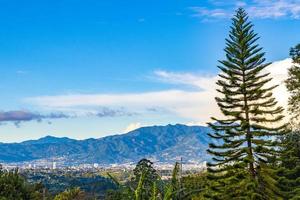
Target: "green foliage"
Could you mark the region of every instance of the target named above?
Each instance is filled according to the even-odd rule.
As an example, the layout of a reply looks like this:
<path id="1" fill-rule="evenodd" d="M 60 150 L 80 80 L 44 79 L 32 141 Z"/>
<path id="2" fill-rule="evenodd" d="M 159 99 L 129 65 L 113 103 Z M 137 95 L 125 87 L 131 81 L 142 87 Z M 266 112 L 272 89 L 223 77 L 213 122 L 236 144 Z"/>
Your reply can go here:
<path id="1" fill-rule="evenodd" d="M 38 200 L 42 199 L 42 185 L 38 184 L 34 185 L 30 184 L 21 176 L 19 174 L 17 170 L 12 171 L 8 172 L 4 172 L 1 168 L 1 164 L 0 167 L 0 199 L 3 200 Z"/>
<path id="2" fill-rule="evenodd" d="M 108 190 L 105 194 L 105 200 L 127 200 L 131 199 L 134 200 L 135 198 L 134 191 L 128 187 L 124 187 L 126 186 L 122 187 L 121 187 L 116 190 Z"/>
<path id="3" fill-rule="evenodd" d="M 117 188 L 117 186 L 113 183 L 111 179 L 105 177 L 98 174 L 98 172 L 88 172 L 72 170 L 58 170 L 54 171 L 34 170 L 23 170 L 21 175 L 25 177 L 28 181 L 33 183 L 37 183 L 41 182 L 47 189 L 46 196 L 53 196 L 66 190 L 70 188 L 74 188 L 78 187 L 85 192 L 86 196 L 93 198 L 93 197 L 98 198 L 102 197 L 104 192 L 108 190 Z"/>
<path id="4" fill-rule="evenodd" d="M 157 185 L 153 183 L 155 183 L 158 181 L 159 177 L 156 171 L 153 167 L 153 163 L 147 159 L 143 159 L 138 162 L 138 163 L 133 171 L 134 172 L 134 176 L 131 181 L 131 182 L 126 185 L 121 184 L 115 177 L 110 174 L 107 175 L 113 180 L 118 187 L 119 188 L 115 191 L 108 191 L 108 192 L 105 197 L 106 200 L 114 199 L 118 199 L 122 200 L 129 199 L 142 200 L 153 199 L 153 193 L 157 194 Z"/>
<path id="5" fill-rule="evenodd" d="M 158 192 L 157 183 L 155 182 L 154 181 L 152 189 L 151 200 L 157 200 L 158 198 Z"/>
<path id="6" fill-rule="evenodd" d="M 170 183 L 165 185 L 164 192 L 164 200 L 174 200 L 180 198 L 181 192 L 180 188 L 181 189 L 179 181 L 179 177 L 178 176 L 180 168 L 179 167 L 179 163 L 176 162 L 174 168 L 172 172 L 172 177 Z"/>
<path id="7" fill-rule="evenodd" d="M 278 172 L 279 178 L 280 176 L 279 182 L 282 189 L 284 193 L 285 199 L 300 199 L 300 133 L 298 132 L 292 132 L 282 139 L 283 140 L 284 148 L 284 152 L 281 158 L 281 164 L 279 169 Z"/>
<path id="8" fill-rule="evenodd" d="M 123 197 L 122 193 L 118 190 L 107 190 L 105 194 L 105 200 L 116 200 L 116 199 L 120 200 L 124 199 L 121 197 Z"/>
<path id="9" fill-rule="evenodd" d="M 120 184 L 115 178 L 109 175 L 116 183 L 120 188 L 116 191 L 109 191 L 106 195 L 105 199 L 108 200 L 116 199 L 121 200 L 126 200 L 130 199 L 139 200 L 179 200 L 183 199 L 187 200 L 191 199 L 191 196 L 196 193 L 199 193 L 199 189 L 189 189 L 182 187 L 183 183 L 180 179 L 179 174 L 180 167 L 178 162 L 176 163 L 172 172 L 172 178 L 167 181 L 162 181 L 155 171 L 156 180 L 153 181 L 150 189 L 150 193 L 145 193 L 145 189 L 148 185 L 147 184 L 147 173 L 149 173 L 149 168 L 151 169 L 150 171 L 154 172 L 152 168 L 152 164 L 149 165 L 149 162 L 144 159 L 138 163 L 135 171 L 139 178 L 138 185 L 131 187 L 132 184 L 124 185 Z M 148 174 L 148 178 L 153 177 Z M 144 195 L 147 194 L 148 196 Z"/>
<path id="10" fill-rule="evenodd" d="M 280 177 L 280 185 L 285 195 L 285 199 L 300 199 L 300 125 L 299 121 L 300 109 L 300 44 L 290 49 L 290 55 L 293 61 L 293 66 L 289 69 L 288 76 L 286 83 L 287 88 L 290 93 L 289 101 L 288 103 L 290 115 L 292 116 L 291 121 L 291 126 L 294 131 L 290 133 L 282 138 L 283 148 L 283 154 L 281 158 L 281 164 L 278 173 Z"/>
<path id="11" fill-rule="evenodd" d="M 296 63 L 300 64 L 300 44 L 296 45 L 296 46 L 291 48 L 290 52 L 290 56 L 292 57 L 294 63 Z"/>
<path id="12" fill-rule="evenodd" d="M 140 176 L 140 177 L 137 188 L 136 188 L 134 192 L 135 196 L 135 200 L 143 200 L 143 196 L 142 193 L 144 189 L 145 185 L 145 180 L 146 174 L 144 171 Z"/>
<path id="13" fill-rule="evenodd" d="M 159 176 L 153 166 L 153 164 L 151 161 L 144 158 L 145 159 L 141 159 L 137 164 L 134 170 L 133 171 L 134 175 L 133 182 L 137 183 L 138 182 L 139 182 L 141 176 L 143 173 L 145 177 L 145 181 L 149 181 L 144 183 L 151 188 L 153 182 L 158 180 Z"/>
<path id="14" fill-rule="evenodd" d="M 210 183 L 207 178 L 207 172 L 201 172 L 200 174 L 190 175 L 182 178 L 182 186 L 185 190 L 185 195 L 187 198 L 191 198 L 193 200 L 202 200 L 207 199 L 206 197 L 209 192 L 209 183 Z"/>
<path id="15" fill-rule="evenodd" d="M 134 170 L 133 169 L 134 176 L 131 185 L 131 187 L 136 188 L 136 190 L 138 190 L 140 198 L 144 200 L 150 199 L 153 191 L 153 183 L 159 181 L 159 176 L 156 171 L 153 167 L 153 163 L 149 160 L 145 159 L 141 159 L 137 164 Z"/>
<path id="16" fill-rule="evenodd" d="M 225 49 L 226 59 L 221 61 L 219 79 L 216 84 L 220 87 L 216 90 L 221 94 L 216 99 L 219 107 L 225 119 L 220 119 L 212 118 L 216 123 L 208 123 L 214 132 L 208 135 L 216 141 L 210 144 L 208 151 L 213 157 L 213 162 L 208 163 L 209 178 L 215 181 L 212 185 L 213 194 L 211 198 L 220 199 L 233 199 L 238 197 L 242 199 L 278 199 L 280 195 L 280 190 L 278 189 L 274 170 L 272 168 L 274 161 L 280 154 L 279 142 L 276 138 L 286 133 L 286 125 L 281 121 L 284 117 L 282 114 L 283 108 L 278 106 L 276 101 L 272 94 L 272 89 L 277 86 L 267 86 L 271 79 L 268 73 L 263 73 L 263 70 L 271 63 L 265 63 L 264 53 L 257 43 L 258 37 L 254 32 L 252 23 L 248 21 L 248 16 L 241 7 L 236 13 L 232 20 L 233 21 Z"/>
<path id="17" fill-rule="evenodd" d="M 198 179 L 198 184 L 191 182 L 191 177 L 187 177 L 183 178 L 184 177 L 179 177 L 180 167 L 179 163 L 176 162 L 172 173 L 172 177 L 169 183 L 165 184 L 164 191 L 163 199 L 166 200 L 183 200 L 181 199 L 189 200 L 193 198 L 194 197 L 201 196 L 201 194 L 204 190 L 204 188 L 206 184 L 203 179 Z"/>
<path id="18" fill-rule="evenodd" d="M 79 190 L 81 189 L 77 187 L 77 188 L 68 189 L 61 193 L 55 196 L 54 200 L 81 200 L 85 199 L 85 195 L 83 191 Z"/>
<path id="19" fill-rule="evenodd" d="M 108 174 L 108 175 L 118 188 L 115 190 L 108 190 L 105 195 L 105 200 L 117 200 L 115 199 L 121 200 L 134 199 L 135 197 L 135 189 L 133 188 L 129 185 L 121 184 L 114 176 L 109 173 Z"/>

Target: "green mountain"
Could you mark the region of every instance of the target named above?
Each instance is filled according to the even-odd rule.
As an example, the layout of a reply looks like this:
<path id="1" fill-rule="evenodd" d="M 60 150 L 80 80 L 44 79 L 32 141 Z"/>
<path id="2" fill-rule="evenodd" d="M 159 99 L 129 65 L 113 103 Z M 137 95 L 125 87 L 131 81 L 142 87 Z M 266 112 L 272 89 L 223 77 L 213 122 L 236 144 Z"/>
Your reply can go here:
<path id="1" fill-rule="evenodd" d="M 37 140 L 31 140 L 19 143 L 0 143 L 0 162 L 10 163 L 32 161 L 44 159 L 51 161 L 58 161 L 63 162 L 67 165 L 71 163 L 73 164 L 90 163 L 108 164 L 119 163 L 135 162 L 144 157 L 150 158 L 162 162 L 166 162 L 173 163 L 181 157 L 186 161 L 195 161 L 199 162 L 209 160 L 208 156 L 206 152 L 210 140 L 207 134 L 211 129 L 201 126 L 189 126 L 176 124 L 178 125 L 156 126 L 146 127 L 140 128 L 125 134 L 109 136 L 97 139 L 76 140 L 64 137 L 60 138 L 49 136 L 44 137 Z"/>

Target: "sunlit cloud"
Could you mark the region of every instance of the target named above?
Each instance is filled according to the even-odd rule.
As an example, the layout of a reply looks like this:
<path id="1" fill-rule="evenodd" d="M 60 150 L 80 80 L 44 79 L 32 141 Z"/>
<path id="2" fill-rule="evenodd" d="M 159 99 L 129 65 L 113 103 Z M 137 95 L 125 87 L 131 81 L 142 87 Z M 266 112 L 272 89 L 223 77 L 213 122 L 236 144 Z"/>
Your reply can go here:
<path id="1" fill-rule="evenodd" d="M 132 123 L 128 125 L 124 131 L 124 133 L 128 133 L 129 132 L 137 129 L 141 127 L 141 123 L 137 122 L 138 123 Z"/>
<path id="2" fill-rule="evenodd" d="M 287 106 L 289 94 L 285 85 L 284 81 L 287 79 L 288 75 L 288 71 L 287 69 L 291 67 L 293 65 L 292 63 L 292 59 L 288 59 L 290 58 L 272 63 L 269 67 L 266 68 L 266 71 L 270 73 L 273 79 L 271 82 L 272 85 L 278 85 L 278 87 L 274 89 L 274 91 L 273 93 L 275 97 L 279 104 L 285 108 L 287 108 Z"/>

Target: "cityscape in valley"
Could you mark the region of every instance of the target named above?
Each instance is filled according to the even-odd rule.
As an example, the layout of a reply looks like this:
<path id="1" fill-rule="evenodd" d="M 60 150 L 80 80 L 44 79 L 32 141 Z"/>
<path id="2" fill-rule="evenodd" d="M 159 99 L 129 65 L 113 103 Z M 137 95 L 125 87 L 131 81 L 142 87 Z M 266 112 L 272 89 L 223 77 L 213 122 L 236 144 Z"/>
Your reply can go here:
<path id="1" fill-rule="evenodd" d="M 67 138 L 60 138 L 48 136 L 39 139 L 17 143 L 0 145 L 2 162 L 2 168 L 5 170 L 10 170 L 18 168 L 20 171 L 43 172 L 52 173 L 58 171 L 71 171 L 99 173 L 104 174 L 108 171 L 121 172 L 125 170 L 132 171 L 139 160 L 146 158 L 152 161 L 156 170 L 160 173 L 161 178 L 170 178 L 175 162 L 181 162 L 183 174 L 196 174 L 206 169 L 206 163 L 209 159 L 206 150 L 210 141 L 207 135 L 209 128 L 198 126 L 189 126 L 177 124 L 173 125 L 138 128 L 126 134 L 111 136 L 105 138 L 82 140 L 80 141 Z M 118 149 L 112 150 L 116 153 L 110 152 L 104 152 L 104 148 L 100 145 L 102 140 L 106 140 L 105 145 L 121 147 L 122 144 L 122 150 Z M 95 141 L 95 145 L 98 149 L 92 148 L 79 151 L 91 140 Z M 12 153 L 15 148 L 19 153 L 14 153 L 14 158 L 6 154 Z M 143 152 L 145 145 L 153 148 Z M 87 154 L 100 155 L 96 157 L 89 156 Z M 147 140 L 145 140 L 144 134 L 148 134 Z M 38 155 L 35 151 L 39 151 L 43 154 Z M 158 135 L 164 138 L 157 140 Z M 134 148 L 136 153 L 132 155 Z M 65 149 L 61 150 L 60 145 Z M 37 155 L 31 158 L 30 155 Z M 118 155 L 122 153 L 122 157 Z M 109 156 L 108 159 L 105 155 Z"/>
<path id="2" fill-rule="evenodd" d="M 300 0 L 240 0 L 236 1 L 214 0 L 122 1 L 118 0 L 102 1 L 91 0 L 83 1 L 22 1 L 0 1 L 0 26 L 0 89 L 2 93 L 0 113 L 0 200 L 232 200 L 236 199 L 255 200 L 300 200 L 300 43 L 299 39 L 300 25 Z"/>

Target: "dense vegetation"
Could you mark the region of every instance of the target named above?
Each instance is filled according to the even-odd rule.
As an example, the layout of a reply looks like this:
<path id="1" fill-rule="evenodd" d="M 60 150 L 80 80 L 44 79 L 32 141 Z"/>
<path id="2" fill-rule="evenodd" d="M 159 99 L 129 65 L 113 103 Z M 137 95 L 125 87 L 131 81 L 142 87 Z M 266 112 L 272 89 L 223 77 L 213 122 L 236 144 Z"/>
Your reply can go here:
<path id="1" fill-rule="evenodd" d="M 72 170 L 53 170 L 49 171 L 27 170 L 21 172 L 22 176 L 26 177 L 27 181 L 31 183 L 41 183 L 46 189 L 46 195 L 50 197 L 62 192 L 71 188 L 79 188 L 85 192 L 85 196 L 93 198 L 99 198 L 103 197 L 106 190 L 112 189 L 116 188 L 115 184 L 110 179 L 100 175 L 96 172 L 89 172 Z"/>
<path id="2" fill-rule="evenodd" d="M 180 165 L 176 162 L 170 180 L 162 180 L 158 173 L 154 168 L 152 162 L 146 159 L 142 159 L 133 171 L 132 178 L 125 183 L 120 183 L 114 175 L 108 174 L 116 186 L 116 190 L 107 190 L 105 200 L 188 200 L 215 199 L 230 200 L 234 199 L 273 200 L 293 200 L 300 199 L 300 127 L 299 123 L 300 105 L 300 44 L 291 49 L 290 54 L 294 64 L 289 70 L 289 76 L 286 82 L 287 88 L 291 95 L 289 101 L 289 112 L 292 117 L 288 123 L 284 123 L 283 108 L 279 107 L 275 99 L 272 95 L 272 90 L 276 87 L 269 84 L 271 80 L 269 74 L 263 71 L 270 63 L 265 62 L 264 53 L 257 43 L 259 38 L 253 29 L 253 25 L 248 19 L 247 13 L 240 7 L 232 20 L 232 24 L 228 39 L 226 38 L 225 59 L 220 61 L 220 77 L 217 82 L 219 95 L 216 100 L 223 115 L 223 119 L 211 118 L 214 120 L 209 125 L 213 131 L 209 135 L 213 140 L 209 147 L 208 151 L 212 156 L 212 162 L 208 163 L 208 170 L 196 175 L 182 177 Z M 6 172 L 0 171 L 0 193 L 1 199 L 41 199 L 43 186 L 30 184 L 16 172 Z M 84 186 L 69 188 L 54 197 L 55 200 L 87 199 Z"/>
<path id="3" fill-rule="evenodd" d="M 152 162 L 146 159 L 142 159 L 137 165 L 134 170 L 134 174 L 133 179 L 126 184 L 125 185 L 119 184 L 117 180 L 112 176 L 118 186 L 118 190 L 114 191 L 108 191 L 105 200 L 113 200 L 117 199 L 124 200 L 132 199 L 137 200 L 171 200 L 190 199 L 194 196 L 195 198 L 202 191 L 203 191 L 206 185 L 206 179 L 205 174 L 201 174 L 194 176 L 185 177 L 181 177 L 180 171 L 180 167 L 179 163 L 176 163 L 173 170 L 171 180 L 161 180 L 161 179 L 157 172 L 152 166 Z"/>
<path id="4" fill-rule="evenodd" d="M 8 172 L 3 171 L 0 164 L 0 199 L 3 200 L 38 200 L 42 199 L 42 192 L 43 188 L 42 185 L 38 184 L 31 184 L 26 181 L 22 176 L 20 176 L 17 170 Z"/>
<path id="5" fill-rule="evenodd" d="M 103 199 L 104 197 L 105 191 L 112 189 L 116 189 L 116 186 L 112 180 L 99 175 L 97 173 L 74 171 L 68 172 L 58 171 L 54 171 L 46 172 L 42 171 L 28 170 L 20 172 L 16 170 L 8 172 L 0 169 L 0 199 L 16 200 L 21 199 L 40 199 L 44 198 L 49 199 L 65 199 L 61 197 L 71 194 L 78 193 L 86 199 Z"/>

